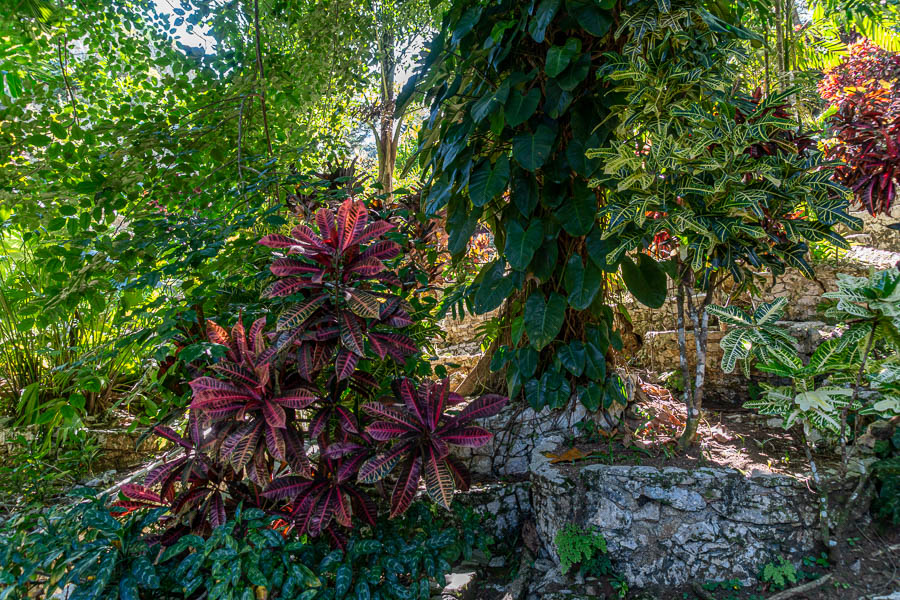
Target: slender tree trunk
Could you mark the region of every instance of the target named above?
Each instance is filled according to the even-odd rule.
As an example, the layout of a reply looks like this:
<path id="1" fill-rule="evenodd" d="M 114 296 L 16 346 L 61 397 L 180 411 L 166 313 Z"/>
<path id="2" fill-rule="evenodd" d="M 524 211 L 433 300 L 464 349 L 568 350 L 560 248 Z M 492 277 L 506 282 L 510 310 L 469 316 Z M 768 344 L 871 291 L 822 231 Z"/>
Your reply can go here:
<path id="1" fill-rule="evenodd" d="M 686 408 L 687 417 L 684 435 L 688 434 L 688 430 L 691 426 L 691 416 L 693 405 L 693 391 L 688 360 L 686 337 L 685 302 L 686 289 L 685 278 L 685 268 L 679 263 L 679 276 L 676 296 L 677 308 L 677 332 L 679 351 L 679 359 L 684 389 L 683 398 Z M 694 425 L 694 432 L 697 426 Z"/>
<path id="2" fill-rule="evenodd" d="M 865 344 L 850 403 L 844 407 L 841 412 L 841 419 L 840 440 L 843 472 L 846 474 L 848 467 L 849 456 L 847 434 L 847 419 L 850 408 L 858 402 L 860 390 L 868 356 L 872 348 L 875 336 L 877 325 L 877 321 L 873 322 Z"/>
<path id="3" fill-rule="evenodd" d="M 395 103 L 394 87 L 396 63 L 394 55 L 394 35 L 389 31 L 384 31 L 380 36 L 380 59 L 382 75 L 380 117 L 378 144 L 379 173 L 378 180 L 382 187 L 383 193 L 389 196 L 393 190 L 393 175 L 396 159 L 398 135 L 400 124 L 396 124 L 396 132 L 394 115 Z"/>
<path id="4" fill-rule="evenodd" d="M 684 432 L 679 440 L 679 447 L 688 448 L 696 438 L 699 421 L 701 414 L 705 385 L 706 364 L 708 343 L 708 325 L 709 315 L 706 309 L 711 302 L 715 287 L 716 277 L 715 271 L 709 278 L 706 284 L 706 293 L 702 302 L 695 307 L 693 300 L 693 284 L 685 284 L 685 295 L 688 313 L 693 325 L 693 334 L 695 343 L 696 359 L 693 390 L 687 412 L 687 419 Z"/>

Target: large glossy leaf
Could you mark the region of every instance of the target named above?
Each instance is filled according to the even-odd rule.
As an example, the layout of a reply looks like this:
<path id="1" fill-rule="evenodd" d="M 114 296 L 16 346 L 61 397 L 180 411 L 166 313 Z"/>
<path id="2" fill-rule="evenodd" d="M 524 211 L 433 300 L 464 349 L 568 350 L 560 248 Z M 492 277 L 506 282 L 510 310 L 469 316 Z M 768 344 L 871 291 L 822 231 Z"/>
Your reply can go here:
<path id="1" fill-rule="evenodd" d="M 561 4 L 561 0 L 541 0 L 529 25 L 529 33 L 535 42 L 540 43 L 544 41 L 546 31 Z"/>
<path id="2" fill-rule="evenodd" d="M 651 308 L 660 308 L 664 303 L 667 296 L 667 277 L 665 273 L 655 260 L 645 254 L 639 254 L 637 265 L 629 257 L 625 257 L 622 262 L 622 276 L 628 290 L 639 302 Z"/>
<path id="3" fill-rule="evenodd" d="M 529 119 L 534 113 L 540 101 L 540 89 L 536 87 L 525 93 L 514 90 L 511 92 L 504 108 L 506 123 L 511 127 L 517 127 Z"/>
<path id="4" fill-rule="evenodd" d="M 595 194 L 591 189 L 584 187 L 578 187 L 575 194 L 562 203 L 555 212 L 556 217 L 562 225 L 563 229 L 570 235 L 576 237 L 587 235 L 591 230 L 595 223 L 598 206 Z"/>
<path id="5" fill-rule="evenodd" d="M 478 207 L 484 206 L 504 191 L 509 182 L 510 170 L 509 158 L 503 154 L 493 165 L 486 158 L 472 173 L 469 184 L 469 193 L 472 203 Z"/>
<path id="6" fill-rule="evenodd" d="M 562 365 L 574 376 L 579 376 L 584 372 L 585 366 L 585 351 L 584 344 L 578 340 L 574 340 L 567 345 L 560 348 L 557 355 Z"/>
<path id="7" fill-rule="evenodd" d="M 517 163 L 527 170 L 532 172 L 543 166 L 549 157 L 556 137 L 556 130 L 552 127 L 542 123 L 536 129 L 534 133 L 523 133 L 513 137 L 513 156 Z"/>
<path id="8" fill-rule="evenodd" d="M 603 279 L 603 273 L 590 262 L 585 266 L 582 259 L 579 255 L 573 255 L 567 263 L 564 279 L 564 284 L 569 305 L 578 310 L 586 310 L 593 302 L 602 285 Z"/>
<path id="9" fill-rule="evenodd" d="M 512 267 L 519 270 L 526 270 L 534 254 L 543 242 L 543 228 L 540 221 L 532 221 L 525 230 L 517 221 L 510 221 L 507 226 L 507 236 L 504 254 Z"/>
<path id="10" fill-rule="evenodd" d="M 555 45 L 550 47 L 547 52 L 545 63 L 545 72 L 548 77 L 555 78 L 568 66 L 572 59 L 580 53 L 581 47 L 581 41 L 576 38 L 569 37 L 566 41 L 564 45 L 560 46 Z"/>
<path id="11" fill-rule="evenodd" d="M 564 322 L 566 305 L 566 301 L 563 296 L 555 292 L 551 293 L 548 301 L 539 290 L 531 294 L 527 300 L 525 306 L 524 325 L 531 345 L 540 350 L 554 340 L 561 330 Z"/>
<path id="12" fill-rule="evenodd" d="M 474 298 L 474 309 L 476 314 L 484 314 L 499 308 L 503 302 L 514 290 L 512 279 L 505 274 L 505 266 L 502 260 L 498 259 L 482 267 L 484 271 Z"/>

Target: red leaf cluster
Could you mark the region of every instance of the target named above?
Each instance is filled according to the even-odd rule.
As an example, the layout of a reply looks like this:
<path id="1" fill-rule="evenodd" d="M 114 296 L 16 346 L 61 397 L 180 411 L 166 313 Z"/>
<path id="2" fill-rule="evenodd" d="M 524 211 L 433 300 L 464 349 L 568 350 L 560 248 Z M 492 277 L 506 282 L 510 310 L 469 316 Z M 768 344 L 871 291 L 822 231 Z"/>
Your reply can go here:
<path id="1" fill-rule="evenodd" d="M 836 169 L 835 179 L 853 191 L 856 202 L 872 214 L 889 214 L 895 196 L 900 175 L 900 54 L 885 51 L 866 39 L 851 46 L 849 55 L 842 63 L 829 71 L 819 86 L 820 94 L 837 110 L 829 121 L 832 138 L 825 143 L 826 154 L 831 158 L 846 163 Z"/>

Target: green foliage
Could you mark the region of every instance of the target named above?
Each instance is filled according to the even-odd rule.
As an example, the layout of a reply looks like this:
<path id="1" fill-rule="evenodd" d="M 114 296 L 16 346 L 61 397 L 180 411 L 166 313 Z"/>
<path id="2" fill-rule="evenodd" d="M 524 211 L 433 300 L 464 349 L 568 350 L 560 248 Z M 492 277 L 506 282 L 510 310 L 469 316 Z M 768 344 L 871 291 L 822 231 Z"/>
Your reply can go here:
<path id="1" fill-rule="evenodd" d="M 790 561 L 783 557 L 779 557 L 776 561 L 765 564 L 760 570 L 759 577 L 760 581 L 776 590 L 782 590 L 790 584 L 795 584 L 798 580 L 798 574 L 796 569 Z"/>
<path id="2" fill-rule="evenodd" d="M 69 584 L 76 585 L 71 598 L 150 599 L 194 598 L 200 590 L 216 599 L 271 598 L 314 600 L 377 597 L 393 600 L 420 597 L 433 580 L 442 581 L 452 563 L 491 542 L 481 532 L 478 519 L 468 510 L 459 510 L 452 518 L 440 517 L 423 504 L 415 504 L 402 520 L 380 521 L 377 527 L 362 531 L 345 541 L 345 550 L 335 550 L 325 542 L 312 543 L 284 529 L 285 525 L 256 509 L 244 509 L 233 520 L 215 529 L 207 539 L 191 535 L 162 550 L 153 539 L 161 517 L 160 510 L 132 514 L 124 519 L 111 518 L 105 499 L 85 490 L 86 499 L 75 505 L 13 516 L 0 526 L 0 554 L 5 568 L 0 575 L 0 599 L 24 599 L 40 589 L 46 595 Z"/>
<path id="3" fill-rule="evenodd" d="M 572 567 L 577 565 L 581 574 L 587 576 L 606 576 L 612 574 L 612 566 L 607 553 L 606 540 L 601 534 L 592 528 L 584 529 L 573 523 L 568 523 L 556 533 L 554 541 L 560 561 L 562 572 L 567 573 Z"/>
<path id="4" fill-rule="evenodd" d="M 726 353 L 722 365 L 733 354 L 748 361 L 752 356 L 760 360 L 759 369 L 791 380 L 791 386 L 774 386 L 763 384 L 764 392 L 760 398 L 749 401 L 744 405 L 765 414 L 783 417 L 786 429 L 798 422 L 808 431 L 811 427 L 830 437 L 844 432 L 848 412 L 888 419 L 900 412 L 899 377 L 895 356 L 900 346 L 900 274 L 895 270 L 873 272 L 867 277 L 838 276 L 838 289 L 823 295 L 831 304 L 824 313 L 825 317 L 840 324 L 834 335 L 819 344 L 806 364 L 787 344 L 790 337 L 786 332 L 779 333 L 770 325 L 778 316 L 783 300 L 764 305 L 751 317 L 736 309 L 713 308 L 714 314 L 735 327 L 721 340 Z M 859 388 L 866 384 L 879 394 L 864 404 L 859 401 Z M 874 351 L 887 352 L 885 360 L 868 361 Z"/>
<path id="5" fill-rule="evenodd" d="M 873 465 L 872 470 L 876 483 L 876 489 L 877 493 L 874 499 L 872 509 L 879 520 L 895 527 L 900 525 L 900 428 L 895 428 L 893 434 L 889 440 L 880 440 L 876 446 L 876 452 L 880 460 Z"/>
<path id="6" fill-rule="evenodd" d="M 429 215 L 446 210 L 451 253 L 460 257 L 479 220 L 490 227 L 500 258 L 483 266 L 468 289 L 477 312 L 493 311 L 509 299 L 513 343 L 492 363 L 495 369 L 505 368 L 509 394 L 514 397 L 523 392 L 534 408 L 566 404 L 575 388 L 592 384 L 591 406 L 610 405 L 606 390 L 616 388 L 613 371 L 604 364 L 617 335 L 612 332 L 612 313 L 604 304 L 607 272 L 615 272 L 619 266 L 601 259 L 604 243 L 597 244 L 604 226 L 598 217 L 604 194 L 587 186 L 600 164 L 585 157 L 585 149 L 604 143 L 611 132 L 601 124 L 615 100 L 595 80 L 603 61 L 602 50 L 619 43 L 611 34 L 617 10 L 609 4 L 546 1 L 534 6 L 506 0 L 490 7 L 475 1 L 455 2 L 446 14 L 441 32 L 399 102 L 411 97 L 414 90 L 423 90 L 431 107 L 430 117 L 420 134 L 419 165 L 431 174 L 432 183 L 423 203 Z M 591 369 L 584 368 L 580 350 L 590 341 Z M 565 367 L 556 355 L 574 343 Z M 651 280 L 649 286 L 664 289 L 665 277 Z"/>
<path id="7" fill-rule="evenodd" d="M 797 346 L 796 340 L 784 329 L 778 326 L 777 322 L 783 314 L 788 299 L 783 297 L 761 305 L 752 313 L 746 312 L 735 306 L 722 306 L 710 305 L 706 310 L 713 316 L 718 318 L 721 323 L 729 326 L 728 333 L 719 341 L 723 354 L 721 366 L 725 373 L 731 373 L 740 360 L 745 376 L 749 377 L 751 359 L 767 362 L 781 356 L 781 362 L 790 362 L 796 354 Z"/>

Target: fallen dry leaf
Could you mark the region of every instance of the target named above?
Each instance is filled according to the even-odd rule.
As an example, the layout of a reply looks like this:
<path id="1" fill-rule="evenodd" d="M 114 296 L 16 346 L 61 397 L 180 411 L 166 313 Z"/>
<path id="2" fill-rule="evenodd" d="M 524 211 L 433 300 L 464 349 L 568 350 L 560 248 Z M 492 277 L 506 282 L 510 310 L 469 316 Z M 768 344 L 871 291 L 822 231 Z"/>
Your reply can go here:
<path id="1" fill-rule="evenodd" d="M 581 451 L 580 449 L 573 447 L 559 454 L 551 453 L 550 452 L 544 453 L 544 456 L 551 459 L 551 464 L 554 464 L 562 462 L 574 462 L 574 461 L 586 458 L 588 455 Z"/>

